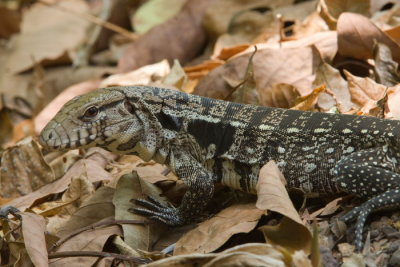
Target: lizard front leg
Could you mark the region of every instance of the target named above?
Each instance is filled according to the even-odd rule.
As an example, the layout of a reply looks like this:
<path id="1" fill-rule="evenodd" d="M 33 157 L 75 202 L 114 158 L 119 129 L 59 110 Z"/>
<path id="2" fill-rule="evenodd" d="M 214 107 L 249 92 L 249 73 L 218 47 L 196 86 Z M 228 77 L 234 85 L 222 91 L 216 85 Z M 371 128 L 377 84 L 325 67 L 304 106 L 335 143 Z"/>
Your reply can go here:
<path id="1" fill-rule="evenodd" d="M 339 219 L 342 221 L 347 222 L 357 218 L 356 227 L 356 232 L 355 244 L 357 249 L 361 250 L 363 245 L 362 238 L 363 228 L 368 215 L 374 211 L 386 208 L 400 207 L 400 174 L 396 171 L 398 167 L 397 164 L 396 153 L 390 150 L 386 147 L 379 147 L 357 152 L 350 155 L 339 161 L 334 170 L 335 174 L 338 176 L 337 181 L 339 188 L 346 192 L 351 193 L 364 198 L 369 198 L 362 205 L 353 209 Z"/>
<path id="2" fill-rule="evenodd" d="M 135 203 L 143 207 L 131 209 L 135 213 L 140 214 L 152 219 L 160 221 L 168 225 L 174 226 L 186 224 L 194 221 L 199 216 L 206 206 L 213 195 L 214 189 L 214 182 L 212 174 L 207 171 L 204 167 L 191 156 L 185 153 L 180 152 L 174 154 L 173 161 L 173 168 L 179 178 L 183 180 L 184 183 L 188 185 L 188 189 L 185 194 L 179 207 L 167 206 L 160 203 L 156 200 L 152 198 L 148 200 L 138 199 Z"/>

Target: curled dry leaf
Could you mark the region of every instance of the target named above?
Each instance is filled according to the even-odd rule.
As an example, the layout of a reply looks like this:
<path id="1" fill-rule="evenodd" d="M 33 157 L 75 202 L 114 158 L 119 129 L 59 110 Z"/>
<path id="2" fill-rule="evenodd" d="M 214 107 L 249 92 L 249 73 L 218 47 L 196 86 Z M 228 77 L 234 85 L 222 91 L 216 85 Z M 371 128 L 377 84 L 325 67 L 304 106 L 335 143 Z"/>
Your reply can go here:
<path id="1" fill-rule="evenodd" d="M 377 102 L 385 96 L 386 86 L 377 83 L 371 79 L 367 77 L 363 78 L 355 76 L 345 70 L 344 73 L 347 79 L 349 91 L 350 91 L 351 97 L 352 102 L 362 108 L 361 109 L 362 113 L 368 114 L 374 109 L 378 108 Z"/>
<path id="2" fill-rule="evenodd" d="M 385 44 L 381 43 L 377 43 L 374 48 L 374 55 L 375 61 L 374 70 L 376 77 L 377 82 L 386 86 L 392 86 L 396 85 L 400 83 L 400 76 L 398 70 L 398 63 L 392 60 L 392 56 L 391 51 Z"/>
<path id="3" fill-rule="evenodd" d="M 21 29 L 21 33 L 13 40 L 15 42 L 9 51 L 8 65 L 13 73 L 25 71 L 33 67 L 34 64 L 41 62 L 57 64 L 70 62 L 71 55 L 70 53 L 86 40 L 87 29 L 91 24 L 87 21 L 72 13 L 86 13 L 90 11 L 85 1 L 77 0 L 71 0 L 69 1 L 57 1 L 53 6 L 49 6 L 38 3 L 35 4 L 24 13 Z M 67 13 L 65 10 L 71 10 Z M 48 40 L 51 35 L 51 41 Z"/>
<path id="4" fill-rule="evenodd" d="M 210 219 L 202 223 L 197 227 L 186 234 L 176 243 L 176 247 L 174 251 L 174 255 L 196 253 L 205 253 L 214 251 L 222 245 L 233 235 L 237 233 L 246 233 L 252 230 L 257 225 L 258 221 L 264 212 L 255 207 L 254 204 L 244 204 L 240 205 L 236 205 L 226 208 Z"/>
<path id="5" fill-rule="evenodd" d="M 377 42 L 383 43 L 389 47 L 395 60 L 398 62 L 400 61 L 400 46 L 382 31 L 367 18 L 361 15 L 350 13 L 344 13 L 340 15 L 337 25 L 338 39 L 338 52 L 343 56 L 345 56 L 360 59 L 368 59 L 373 58 L 373 51 L 374 43 Z"/>
<path id="6" fill-rule="evenodd" d="M 260 99 L 260 103 L 262 106 L 266 106 L 284 108 L 291 108 L 294 104 L 296 100 L 300 95 L 294 86 L 284 83 L 277 83 L 266 89 L 259 89 Z"/>
<path id="7" fill-rule="evenodd" d="M 254 77 L 258 88 L 271 88 L 274 84 L 283 83 L 290 84 L 298 89 L 300 95 L 306 95 L 311 92 L 311 84 L 315 77 L 315 72 L 317 68 L 321 63 L 321 58 L 317 49 L 313 46 L 304 46 L 306 47 L 288 48 L 259 48 L 253 59 L 254 73 Z M 254 50 L 248 51 L 244 54 L 234 57 L 225 64 L 213 70 L 204 78 L 200 82 L 196 88 L 194 93 L 199 95 L 216 98 L 225 99 L 227 95 L 231 92 L 232 86 L 229 81 L 242 81 L 245 74 L 249 58 Z M 208 89 L 213 87 L 213 91 Z"/>
<path id="8" fill-rule="evenodd" d="M 163 60 L 157 63 L 144 66 L 136 70 L 130 72 L 119 74 L 115 74 L 108 77 L 101 82 L 100 87 L 122 86 L 126 86 L 139 85 L 147 84 L 159 81 L 163 78 L 170 72 L 170 68 L 169 64 L 167 60 Z"/>
<path id="9" fill-rule="evenodd" d="M 165 59 L 171 61 L 177 59 L 183 64 L 193 58 L 203 47 L 206 37 L 205 32 L 202 26 L 202 19 L 206 9 L 213 0 L 193 0 L 187 2 L 176 16 L 164 23 L 153 28 L 129 46 L 125 51 L 119 62 L 118 67 L 120 72 L 124 72 L 136 69 L 143 66 Z M 176 33 L 184 33 L 177 38 Z"/>
<path id="10" fill-rule="evenodd" d="M 178 267 L 191 266 L 205 266 L 209 267 L 226 266 L 276 266 L 280 267 L 287 266 L 286 264 L 287 259 L 281 249 L 278 249 L 268 244 L 256 243 L 247 243 L 249 244 L 239 245 L 221 252 L 220 253 L 200 254 L 180 255 L 171 257 L 145 265 L 146 267 L 161 266 L 174 266 Z"/>
<path id="11" fill-rule="evenodd" d="M 92 196 L 82 203 L 82 204 L 71 216 L 69 220 L 65 222 L 56 229 L 57 236 L 62 238 L 69 235 L 75 231 L 79 229 L 87 226 L 102 220 L 106 218 L 114 217 L 115 209 L 112 200 L 115 190 L 109 187 L 103 186 L 96 190 L 92 195 Z"/>
<path id="12" fill-rule="evenodd" d="M 256 204 L 257 208 L 264 211 L 269 210 L 280 213 L 285 216 L 279 225 L 275 226 L 264 226 L 259 229 L 263 232 L 266 238 L 271 242 L 282 246 L 289 250 L 293 251 L 301 249 L 309 253 L 311 246 L 311 233 L 304 225 L 293 205 L 290 199 L 282 180 L 285 180 L 274 161 L 270 161 L 261 168 L 259 178 L 257 185 L 257 194 L 258 198 Z"/>
<path id="13" fill-rule="evenodd" d="M 317 87 L 322 85 L 326 85 L 326 87 L 330 92 L 334 94 L 334 97 L 327 93 L 323 92 L 319 95 L 318 100 L 318 106 L 324 110 L 329 110 L 333 107 L 337 105 L 338 109 L 342 113 L 349 111 L 354 105 L 351 101 L 351 96 L 347 84 L 346 80 L 344 80 L 339 71 L 327 63 L 323 63 L 317 70 L 316 77 L 313 83 L 313 87 Z M 339 106 L 337 102 L 340 102 Z"/>
<path id="14" fill-rule="evenodd" d="M 72 251 L 78 252 L 91 251 L 97 251 L 95 252 L 103 251 L 103 248 L 106 242 L 111 236 L 116 235 L 120 235 L 122 234 L 119 226 L 112 225 L 107 227 L 97 228 L 85 231 L 77 235 L 73 236 L 65 242 L 58 248 L 56 252 L 66 252 L 71 251 L 72 256 L 73 255 Z M 50 265 L 55 266 L 92 266 L 99 259 L 96 257 L 69 257 L 52 259 L 49 261 Z M 100 210 L 99 207 L 95 207 Z"/>
<path id="15" fill-rule="evenodd" d="M 30 137 L 29 137 L 19 142 L 16 146 L 11 147 L 4 151 L 1 161 L 0 169 L 1 185 L 1 196 L 9 198 L 28 194 L 51 182 L 55 179 L 53 171 L 49 165 L 45 161 L 38 144 Z"/>
<path id="16" fill-rule="evenodd" d="M 34 266 L 43 267 L 48 266 L 48 256 L 45 237 L 46 226 L 44 218 L 35 214 L 22 212 L 18 214 L 22 216 L 22 230 L 24 241 L 25 246 L 29 256 Z"/>
<path id="17" fill-rule="evenodd" d="M 104 169 L 108 162 L 115 158 L 112 153 L 107 152 L 107 157 L 98 155 L 101 153 L 93 153 L 86 159 L 80 160 L 73 165 L 63 177 L 51 183 L 45 185 L 41 187 L 37 190 L 31 193 L 21 197 L 12 200 L 9 204 L 21 210 L 23 210 L 31 206 L 35 202 L 40 199 L 44 200 L 44 197 L 48 196 L 65 191 L 70 183 L 72 177 L 80 176 L 83 173 L 85 173 L 91 182 L 106 180 L 109 180 L 113 177 L 107 172 Z M 94 148 L 88 151 L 97 151 L 100 149 L 94 149 Z"/>
<path id="18" fill-rule="evenodd" d="M 143 198 L 143 186 L 152 186 L 147 183 L 143 183 L 140 179 L 136 171 L 132 171 L 134 172 L 123 175 L 118 181 L 113 199 L 113 203 L 115 207 L 115 220 L 140 220 L 147 221 L 146 217 L 128 211 L 135 206 L 132 204 L 131 199 Z M 157 238 L 159 238 L 159 232 L 164 228 L 157 224 L 146 224 L 142 225 L 128 224 L 123 224 L 122 227 L 124 235 L 124 240 L 132 249 L 137 250 L 137 249 L 149 251 Z M 156 189 L 154 189 L 158 194 L 152 196 L 157 198 L 160 192 L 160 191 Z"/>
<path id="19" fill-rule="evenodd" d="M 329 25 L 330 29 L 335 29 L 336 23 L 338 18 L 342 13 L 346 12 L 350 12 L 364 15 L 369 17 L 370 11 L 370 1 L 366 0 L 354 0 L 350 1 L 336 0 L 319 0 L 320 10 L 320 14 L 322 18 L 324 18 L 325 22 Z"/>

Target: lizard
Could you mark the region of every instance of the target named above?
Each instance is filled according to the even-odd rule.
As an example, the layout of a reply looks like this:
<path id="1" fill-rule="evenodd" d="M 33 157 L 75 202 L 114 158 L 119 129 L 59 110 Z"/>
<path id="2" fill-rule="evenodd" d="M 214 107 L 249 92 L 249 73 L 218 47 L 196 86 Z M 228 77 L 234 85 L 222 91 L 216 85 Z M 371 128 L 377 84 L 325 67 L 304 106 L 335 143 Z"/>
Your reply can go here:
<path id="1" fill-rule="evenodd" d="M 146 86 L 101 88 L 74 98 L 65 104 L 40 133 L 39 142 L 44 148 L 61 150 L 98 146 L 114 153 L 136 155 L 147 161 L 153 160 L 170 168 L 188 187 L 179 206 L 165 205 L 152 198 L 135 200 L 139 206 L 132 211 L 172 226 L 186 224 L 192 221 L 202 212 L 213 195 L 215 183 L 255 194 L 260 169 L 267 161 L 274 160 L 286 179 L 288 188 L 298 188 L 311 196 L 351 194 L 366 200 L 361 205 L 352 209 L 339 219 L 346 223 L 357 218 L 355 245 L 359 251 L 363 245 L 363 229 L 367 217 L 371 212 L 384 208 L 398 208 L 400 201 L 400 121 L 353 115 L 293 110 L 235 103 L 188 94 L 176 90 Z"/>

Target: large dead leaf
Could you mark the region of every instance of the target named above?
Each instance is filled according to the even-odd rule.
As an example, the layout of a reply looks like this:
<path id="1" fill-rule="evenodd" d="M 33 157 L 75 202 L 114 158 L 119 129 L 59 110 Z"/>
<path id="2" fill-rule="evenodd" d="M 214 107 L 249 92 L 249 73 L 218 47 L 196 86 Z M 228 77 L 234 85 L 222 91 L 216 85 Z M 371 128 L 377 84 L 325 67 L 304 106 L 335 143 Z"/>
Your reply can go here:
<path id="1" fill-rule="evenodd" d="M 268 241 L 274 244 L 278 244 L 292 251 L 300 249 L 310 253 L 311 243 L 311 234 L 308 229 L 304 225 L 292 203 L 286 190 L 285 186 L 282 181 L 286 181 L 274 161 L 270 161 L 261 168 L 259 178 L 257 185 L 257 195 L 258 197 L 256 205 L 259 210 L 269 210 L 280 213 L 285 216 L 280 224 L 276 226 L 264 226 L 260 228 L 262 230 Z"/>
<path id="2" fill-rule="evenodd" d="M 320 8 L 320 13 L 321 17 L 325 19 L 326 23 L 328 24 L 331 29 L 335 29 L 336 24 L 337 20 L 342 13 L 347 12 L 357 13 L 362 15 L 369 16 L 370 12 L 370 0 L 354 0 L 350 1 L 342 0 L 322 0 L 319 2 Z"/>
<path id="3" fill-rule="evenodd" d="M 377 83 L 371 79 L 367 77 L 363 78 L 355 76 L 348 72 L 344 71 L 348 82 L 348 86 L 351 96 L 352 102 L 358 105 L 361 109 L 361 113 L 369 114 L 371 110 L 378 108 L 377 102 L 384 97 L 386 90 L 386 86 Z"/>
<path id="4" fill-rule="evenodd" d="M 24 15 L 21 27 L 21 33 L 13 40 L 14 42 L 9 51 L 8 65 L 13 73 L 21 72 L 31 68 L 36 63 L 46 61 L 47 64 L 52 63 L 70 62 L 71 54 L 86 38 L 86 32 L 89 26 L 89 22 L 72 13 L 88 13 L 89 9 L 86 2 L 79 0 L 57 1 L 53 7 L 44 5 L 39 3 L 34 4 Z M 64 10 L 72 10 L 68 13 Z M 48 39 L 51 35 L 51 41 Z"/>
<path id="5" fill-rule="evenodd" d="M 252 230 L 257 225 L 258 221 L 264 212 L 258 209 L 252 204 L 241 204 L 232 206 L 225 209 L 220 212 L 212 218 L 202 223 L 197 227 L 186 234 L 176 243 L 176 247 L 174 251 L 174 255 L 196 253 L 205 253 L 214 251 L 222 245 L 233 235 L 237 233 L 246 233 Z"/>
<path id="6" fill-rule="evenodd" d="M 12 197 L 16 197 L 26 195 L 55 180 L 53 169 L 45 162 L 38 144 L 30 136 L 17 144 L 16 146 L 8 148 L 4 153 L 1 160 L 0 172 L 1 196 L 9 198 Z"/>
<path id="7" fill-rule="evenodd" d="M 115 219 L 120 220 L 125 220 L 129 219 L 134 220 L 142 220 L 146 222 L 148 220 L 143 216 L 128 211 L 135 206 L 131 201 L 132 198 L 141 198 L 144 184 L 140 180 L 136 172 L 123 175 L 118 181 L 118 182 L 113 199 L 113 203 L 115 207 Z M 122 227 L 124 235 L 124 241 L 133 249 L 137 249 L 149 251 L 157 238 L 158 238 L 159 232 L 164 228 L 157 224 L 151 224 L 145 223 L 144 225 L 140 224 L 137 225 L 133 224 L 123 224 Z"/>
<path id="8" fill-rule="evenodd" d="M 29 256 L 34 266 L 43 267 L 48 266 L 48 256 L 45 237 L 45 233 L 46 229 L 45 222 L 44 218 L 38 215 L 31 213 L 26 213 L 22 212 L 18 214 L 22 216 L 22 230 L 25 246 Z"/>
<path id="9" fill-rule="evenodd" d="M 253 62 L 255 82 L 260 90 L 270 90 L 275 84 L 284 83 L 292 85 L 299 90 L 300 95 L 305 95 L 311 92 L 311 84 L 315 77 L 315 72 L 321 61 L 318 50 L 313 46 L 304 46 L 306 47 L 288 48 L 270 48 L 258 49 L 258 51 L 254 56 Z M 233 58 L 223 65 L 213 70 L 204 78 L 200 82 L 195 90 L 195 94 L 209 97 L 225 99 L 232 89 L 231 81 L 239 81 L 243 79 L 250 54 L 248 53 Z"/>
<path id="10" fill-rule="evenodd" d="M 318 100 L 318 106 L 324 110 L 328 110 L 337 105 L 341 113 L 349 111 L 354 105 L 351 101 L 351 98 L 347 83 L 343 78 L 338 70 L 334 68 L 330 65 L 326 63 L 324 63 L 318 68 L 316 77 L 313 83 L 313 87 L 317 87 L 322 85 L 326 85 L 326 88 L 335 95 L 333 96 L 327 93 L 320 93 Z"/>
<path id="11" fill-rule="evenodd" d="M 392 86 L 397 85 L 400 81 L 400 75 L 398 71 L 398 63 L 392 60 L 392 56 L 391 51 L 387 46 L 381 43 L 375 45 L 374 54 L 375 62 L 374 69 L 376 77 L 376 81 L 381 84 L 388 86 Z"/>
<path id="12" fill-rule="evenodd" d="M 338 39 L 338 52 L 343 56 L 345 56 L 360 59 L 366 59 L 373 58 L 373 51 L 374 43 L 377 42 L 383 43 L 389 47 L 392 53 L 394 59 L 398 62 L 400 61 L 400 46 L 376 26 L 367 18 L 361 15 L 350 13 L 344 13 L 340 15 L 337 25 Z"/>
<path id="13" fill-rule="evenodd" d="M 96 191 L 92 196 L 83 203 L 75 213 L 71 216 L 69 220 L 64 223 L 64 225 L 61 225 L 57 232 L 57 236 L 62 237 L 60 238 L 67 236 L 76 230 L 110 217 L 114 217 L 115 209 L 112 200 L 115 190 L 109 187 L 103 186 Z"/>
<path id="14" fill-rule="evenodd" d="M 86 173 L 90 181 L 93 182 L 111 179 L 111 175 L 104 170 L 105 167 L 109 161 L 115 158 L 115 156 L 108 152 L 104 155 L 100 154 L 105 152 L 101 152 L 97 153 L 94 153 L 89 156 L 89 158 L 81 160 L 74 164 L 63 177 L 53 182 L 43 186 L 37 190 L 31 193 L 21 197 L 12 200 L 9 204 L 21 210 L 23 210 L 29 207 L 36 201 L 50 195 L 62 192 L 67 189 L 72 177 L 80 176 L 82 173 Z M 90 150 L 92 151 L 102 151 L 97 148 Z"/>
<path id="15" fill-rule="evenodd" d="M 202 48 L 206 37 L 203 29 L 201 23 L 205 10 L 213 0 L 191 0 L 186 3 L 178 14 L 166 22 L 153 28 L 148 32 L 142 36 L 129 47 L 127 48 L 118 65 L 120 71 L 124 72 L 136 69 L 139 67 L 167 59 L 171 62 L 177 58 L 182 64 L 193 58 Z M 184 33 L 177 38 L 176 33 Z"/>
<path id="16" fill-rule="evenodd" d="M 20 28 L 21 15 L 19 11 L 18 10 L 10 9 L 5 6 L 0 6 L 0 38 L 8 38 L 13 34 L 19 32 Z"/>
<path id="17" fill-rule="evenodd" d="M 65 242 L 58 248 L 56 252 L 65 252 L 72 251 L 76 252 L 93 251 L 102 251 L 105 244 L 109 237 L 122 234 L 119 226 L 112 225 L 107 227 L 97 228 L 85 231 L 79 234 L 80 235 L 73 236 Z M 83 257 L 68 257 L 64 258 L 52 259 L 49 262 L 49 266 L 91 266 L 99 259 L 96 257 Z"/>

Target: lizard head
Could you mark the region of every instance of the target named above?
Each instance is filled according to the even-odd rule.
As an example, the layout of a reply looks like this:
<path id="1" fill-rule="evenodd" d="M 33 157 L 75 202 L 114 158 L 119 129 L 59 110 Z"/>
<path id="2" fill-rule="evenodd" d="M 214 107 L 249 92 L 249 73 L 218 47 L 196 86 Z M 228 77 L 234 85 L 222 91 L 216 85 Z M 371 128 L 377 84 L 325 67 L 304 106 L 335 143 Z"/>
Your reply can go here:
<path id="1" fill-rule="evenodd" d="M 132 144 L 139 141 L 143 131 L 143 126 L 135 111 L 137 110 L 136 103 L 132 103 L 132 98 L 129 99 L 122 90 L 116 89 L 112 90 L 104 88 L 96 90 L 74 98 L 67 102 L 42 131 L 39 138 L 41 145 L 50 150 L 59 149 L 71 149 L 85 147 L 100 146 L 112 151 L 119 152 L 119 144 L 131 143 Z"/>

